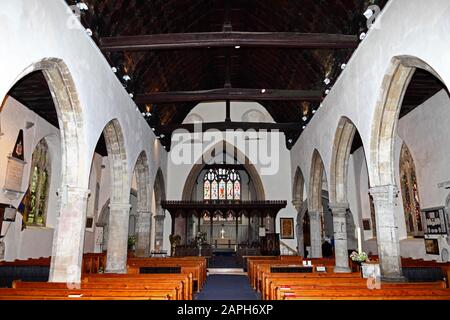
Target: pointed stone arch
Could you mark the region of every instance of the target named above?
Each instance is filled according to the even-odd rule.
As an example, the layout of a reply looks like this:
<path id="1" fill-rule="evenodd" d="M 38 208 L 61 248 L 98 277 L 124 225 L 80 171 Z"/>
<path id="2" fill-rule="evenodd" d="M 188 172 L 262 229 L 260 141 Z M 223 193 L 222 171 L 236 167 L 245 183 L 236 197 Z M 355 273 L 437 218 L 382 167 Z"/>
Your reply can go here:
<path id="1" fill-rule="evenodd" d="M 341 117 L 337 127 L 333 146 L 331 163 L 330 174 L 330 203 L 347 203 L 347 190 L 348 164 L 352 145 L 356 131 L 357 131 L 356 127 L 350 119 L 346 117 Z"/>
<path id="2" fill-rule="evenodd" d="M 182 196 L 182 200 L 191 200 L 191 194 L 197 179 L 200 173 L 210 159 L 215 158 L 212 155 L 213 151 L 222 151 L 228 154 L 238 161 L 241 160 L 243 165 L 253 182 L 255 187 L 257 200 L 265 200 L 265 193 L 263 184 L 260 176 L 256 168 L 245 154 L 235 146 L 225 141 L 220 141 L 205 152 L 200 160 L 195 163 L 189 173 L 184 186 Z"/>
<path id="3" fill-rule="evenodd" d="M 85 224 L 87 206 L 89 175 L 89 169 L 84 155 L 87 153 L 85 139 L 85 133 L 82 109 L 74 79 L 68 67 L 62 59 L 54 58 L 46 58 L 32 64 L 21 72 L 16 79 L 15 83 L 31 73 L 37 71 L 41 71 L 45 78 L 52 96 L 59 124 L 61 141 L 61 186 L 58 191 L 59 203 L 59 215 L 53 239 L 52 253 L 49 276 L 49 282 L 81 282 L 81 268 L 84 242 Z"/>
<path id="4" fill-rule="evenodd" d="M 155 248 L 161 248 L 163 244 L 164 238 L 164 230 L 165 212 L 162 206 L 161 202 L 166 200 L 166 193 L 164 177 L 161 168 L 158 168 L 155 178 L 153 190 L 154 190 L 155 202 L 156 213 L 155 214 Z"/>
<path id="5" fill-rule="evenodd" d="M 103 135 L 105 140 L 108 155 L 111 179 L 111 192 L 109 208 L 110 207 L 108 228 L 109 234 L 107 248 L 106 273 L 126 273 L 126 265 L 128 242 L 128 231 L 130 207 L 130 183 L 129 185 L 130 178 L 127 165 L 127 156 L 124 138 L 121 126 L 116 118 L 107 123 L 103 131 Z"/>
<path id="6" fill-rule="evenodd" d="M 316 148 L 313 152 L 311 165 L 308 198 L 308 210 L 310 221 L 311 252 L 311 258 L 318 258 L 322 257 L 322 222 L 323 216 L 322 193 L 323 178 L 325 170 L 322 159 L 317 149 Z"/>
<path id="7" fill-rule="evenodd" d="M 399 115 L 405 94 L 416 69 L 420 68 L 429 72 L 442 81 L 436 71 L 427 63 L 418 57 L 408 56 L 397 56 L 392 58 L 389 68 L 383 80 L 379 98 L 375 107 L 371 131 L 370 148 L 370 159 L 368 167 L 371 187 L 370 192 L 372 196 L 375 209 L 377 229 L 377 242 L 380 259 L 380 266 L 382 278 L 386 280 L 402 280 L 401 256 L 398 229 L 398 225 L 395 208 L 398 195 L 398 188 L 395 182 L 395 172 L 394 149 Z"/>
<path id="8" fill-rule="evenodd" d="M 137 212 L 136 233 L 137 239 L 135 253 L 136 256 L 150 256 L 151 220 L 151 187 L 150 173 L 146 151 L 142 151 L 138 156 L 134 169 L 134 173 L 137 185 Z"/>
<path id="9" fill-rule="evenodd" d="M 322 192 L 323 176 L 325 171 L 323 162 L 321 156 L 316 148 L 313 153 L 311 165 L 309 187 L 308 195 L 309 211 L 315 212 L 323 210 L 322 205 Z"/>
<path id="10" fill-rule="evenodd" d="M 293 200 L 294 206 L 302 204 L 304 197 L 305 186 L 305 182 L 303 174 L 300 168 L 300 167 L 297 166 L 294 176 L 294 181 L 292 190 L 293 190 L 292 198 Z M 297 211 L 300 209 L 296 207 Z"/>

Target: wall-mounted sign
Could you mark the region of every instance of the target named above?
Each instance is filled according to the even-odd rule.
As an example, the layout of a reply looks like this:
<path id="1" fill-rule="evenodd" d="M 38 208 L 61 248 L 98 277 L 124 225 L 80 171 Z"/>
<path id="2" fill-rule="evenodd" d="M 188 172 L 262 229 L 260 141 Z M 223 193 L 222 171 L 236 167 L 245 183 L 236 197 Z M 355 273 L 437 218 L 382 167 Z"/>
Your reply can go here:
<path id="1" fill-rule="evenodd" d="M 424 220 L 424 233 L 428 235 L 434 235 L 447 234 L 447 224 L 446 215 L 443 207 L 439 207 L 437 208 L 423 209 L 422 212 Z"/>

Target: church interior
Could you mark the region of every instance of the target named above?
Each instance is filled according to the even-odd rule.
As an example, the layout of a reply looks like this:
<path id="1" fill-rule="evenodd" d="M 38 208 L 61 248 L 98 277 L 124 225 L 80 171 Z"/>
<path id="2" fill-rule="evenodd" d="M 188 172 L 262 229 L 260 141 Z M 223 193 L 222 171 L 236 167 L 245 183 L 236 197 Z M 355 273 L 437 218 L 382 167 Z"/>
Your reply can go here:
<path id="1" fill-rule="evenodd" d="M 450 2 L 446 0 L 283 0 L 134 0 L 3 0 L 0 9 L 0 170 L 0 300 L 450 300 L 450 160 L 446 160 L 450 150 Z"/>

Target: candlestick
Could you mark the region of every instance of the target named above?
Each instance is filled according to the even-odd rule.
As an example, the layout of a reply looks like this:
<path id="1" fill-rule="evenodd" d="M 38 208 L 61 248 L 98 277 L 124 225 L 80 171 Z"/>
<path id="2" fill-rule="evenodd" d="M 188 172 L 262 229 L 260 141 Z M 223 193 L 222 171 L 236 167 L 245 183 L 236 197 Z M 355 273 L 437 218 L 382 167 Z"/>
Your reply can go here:
<path id="1" fill-rule="evenodd" d="M 357 229 L 358 248 L 358 253 L 360 254 L 362 251 L 362 244 L 361 233 L 361 229 L 359 226 Z"/>

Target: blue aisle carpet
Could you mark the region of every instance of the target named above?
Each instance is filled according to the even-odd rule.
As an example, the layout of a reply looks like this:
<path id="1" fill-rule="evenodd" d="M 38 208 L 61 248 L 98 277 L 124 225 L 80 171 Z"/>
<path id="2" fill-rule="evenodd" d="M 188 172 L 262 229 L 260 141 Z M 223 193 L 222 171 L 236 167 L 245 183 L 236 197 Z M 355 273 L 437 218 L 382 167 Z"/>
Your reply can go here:
<path id="1" fill-rule="evenodd" d="M 233 255 L 215 255 L 213 256 L 212 256 L 209 262 L 209 267 L 212 268 L 242 268 L 242 266 L 238 264 L 237 256 Z"/>
<path id="2" fill-rule="evenodd" d="M 203 289 L 194 299 L 197 300 L 259 300 L 259 294 L 252 289 L 249 282 L 248 277 L 239 275 L 209 275 Z"/>

